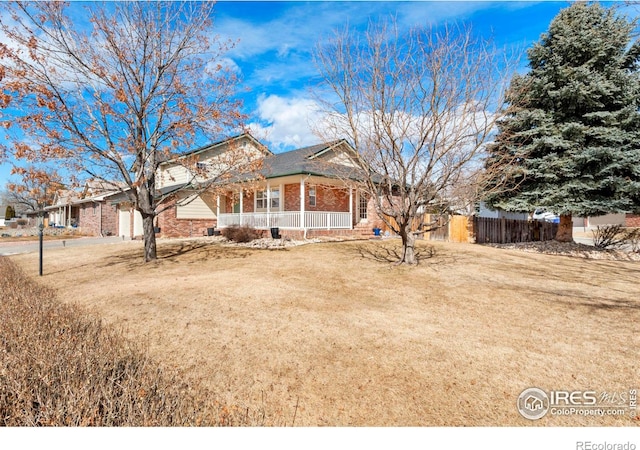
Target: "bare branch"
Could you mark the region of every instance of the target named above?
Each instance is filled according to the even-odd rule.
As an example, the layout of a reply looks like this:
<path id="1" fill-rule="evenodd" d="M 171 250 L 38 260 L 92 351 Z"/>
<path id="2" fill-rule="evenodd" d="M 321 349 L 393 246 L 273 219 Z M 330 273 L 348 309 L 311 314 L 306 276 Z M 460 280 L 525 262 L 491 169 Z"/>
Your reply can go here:
<path id="1" fill-rule="evenodd" d="M 232 131 L 240 131 L 244 116 L 239 112 L 240 104 L 234 95 L 238 77 L 217 63 L 232 45 L 210 35 L 213 2 L 137 2 L 88 4 L 85 11 L 92 29 L 88 32 L 67 14 L 65 4 L 57 2 L 19 2 L 11 6 L 11 20 L 1 19 L 0 28 L 8 39 L 0 50 L 1 65 L 5 92 L 16 113 L 8 125 L 14 128 L 13 156 L 30 161 L 55 161 L 66 166 L 72 173 L 84 173 L 124 188 L 135 207 L 143 216 L 146 259 L 155 259 L 155 241 L 152 224 L 167 197 L 156 192 L 156 175 L 161 164 L 177 157 L 198 145 L 216 140 Z M 226 162 L 227 170 L 236 170 L 239 166 Z M 205 187 L 190 183 L 184 188 Z M 188 165 L 191 161 L 184 159 L 179 163 Z"/>
<path id="2" fill-rule="evenodd" d="M 439 214 L 452 211 L 476 200 L 479 192 L 475 186 L 480 179 L 477 174 L 483 167 L 484 150 L 502 113 L 503 93 L 515 64 L 501 56 L 490 42 L 475 37 L 469 28 L 458 26 L 446 26 L 439 28 L 415 28 L 402 34 L 392 19 L 378 24 L 372 24 L 362 36 L 347 28 L 317 46 L 315 60 L 323 80 L 316 94 L 318 101 L 324 108 L 325 120 L 315 125 L 315 132 L 325 140 L 346 137 L 355 149 L 354 170 L 348 177 L 375 200 L 376 211 L 386 224 L 404 239 L 403 262 L 414 263 L 413 243 L 416 235 L 437 227 L 437 222 L 421 223 L 424 211 Z"/>

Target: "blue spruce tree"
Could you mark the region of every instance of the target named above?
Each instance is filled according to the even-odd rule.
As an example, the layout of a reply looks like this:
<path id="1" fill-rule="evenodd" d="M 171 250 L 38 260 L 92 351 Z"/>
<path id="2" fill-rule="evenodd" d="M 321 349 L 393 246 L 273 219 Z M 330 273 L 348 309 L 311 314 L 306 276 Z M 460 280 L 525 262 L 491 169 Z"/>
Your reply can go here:
<path id="1" fill-rule="evenodd" d="M 572 241 L 572 216 L 594 216 L 617 212 L 630 212 L 640 210 L 640 119 L 639 106 L 640 86 L 639 69 L 640 44 L 632 40 L 633 22 L 596 3 L 577 2 L 560 12 L 550 25 L 549 29 L 528 52 L 529 72 L 512 80 L 507 100 L 511 111 L 500 124 L 495 144 L 491 146 L 487 165 L 499 169 L 492 183 L 502 186 L 486 199 L 490 205 L 512 211 L 530 211 L 537 207 L 544 207 L 560 215 L 560 227 L 555 239 L 562 241 Z"/>

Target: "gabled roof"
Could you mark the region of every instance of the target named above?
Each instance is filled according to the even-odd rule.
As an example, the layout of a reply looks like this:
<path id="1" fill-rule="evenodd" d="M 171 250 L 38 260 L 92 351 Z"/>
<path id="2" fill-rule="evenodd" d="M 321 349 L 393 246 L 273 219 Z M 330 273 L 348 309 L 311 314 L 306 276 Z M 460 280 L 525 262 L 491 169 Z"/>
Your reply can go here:
<path id="1" fill-rule="evenodd" d="M 355 180 L 360 178 L 355 164 L 351 166 L 337 162 L 332 162 L 331 156 L 348 156 L 348 152 L 356 152 L 345 139 L 323 143 L 281 153 L 268 155 L 261 160 L 262 166 L 253 173 L 241 173 L 222 182 L 222 184 L 252 181 L 258 178 L 271 179 L 294 175 L 312 175 L 330 178 L 349 179 Z"/>
<path id="2" fill-rule="evenodd" d="M 82 192 L 82 198 L 87 198 L 103 196 L 113 194 L 114 192 L 118 192 L 126 188 L 126 183 L 122 182 L 114 181 L 109 181 L 97 179 L 91 179 L 86 182 L 84 188 Z"/>
<path id="3" fill-rule="evenodd" d="M 355 168 L 332 162 L 326 156 L 340 148 L 346 146 L 347 151 L 354 151 L 344 139 L 331 142 L 318 144 L 282 153 L 269 155 L 262 160 L 262 167 L 257 171 L 259 176 L 269 179 L 293 175 L 310 175 L 323 176 L 331 178 L 346 178 L 353 174 Z M 248 180 L 256 176 L 251 174 L 238 177 L 237 181 Z M 345 152 L 341 148 L 340 153 Z"/>
<path id="4" fill-rule="evenodd" d="M 80 194 L 72 190 L 61 190 L 55 193 L 53 206 L 61 206 L 68 205 L 72 203 L 77 202 L 80 198 Z"/>
<path id="5" fill-rule="evenodd" d="M 240 140 L 244 138 L 249 140 L 254 143 L 255 146 L 266 154 L 271 156 L 272 152 L 268 148 L 256 139 L 249 133 L 245 132 L 236 136 L 224 139 L 198 148 L 181 154 L 175 157 L 162 162 L 160 164 L 170 164 L 186 157 L 190 157 L 198 155 L 205 152 L 211 151 Z"/>
<path id="6" fill-rule="evenodd" d="M 266 157 L 263 161 L 263 166 L 260 173 L 267 178 L 273 178 L 298 174 L 307 174 L 326 175 L 324 168 L 315 158 L 338 144 L 342 141 L 335 141 L 337 142 L 319 144 Z"/>

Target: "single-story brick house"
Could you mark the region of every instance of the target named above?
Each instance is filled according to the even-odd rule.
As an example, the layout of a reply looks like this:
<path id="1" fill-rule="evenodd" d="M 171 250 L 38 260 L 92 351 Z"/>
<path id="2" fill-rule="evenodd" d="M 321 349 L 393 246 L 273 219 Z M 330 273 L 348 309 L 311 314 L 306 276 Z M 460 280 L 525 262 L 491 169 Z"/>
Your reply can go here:
<path id="1" fill-rule="evenodd" d="M 246 133 L 188 154 L 184 157 L 198 156 L 200 165 L 206 166 L 232 146 L 246 149 L 247 154 L 259 162 L 255 171 L 234 176 L 217 183 L 209 190 L 202 192 L 185 190 L 187 183 L 195 177 L 176 161 L 169 161 L 161 167 L 159 177 L 161 190 L 168 192 L 174 189 L 178 192 L 173 200 L 177 205 L 159 214 L 157 224 L 161 236 L 169 237 L 188 236 L 202 236 L 210 228 L 222 229 L 234 225 L 248 225 L 260 230 L 269 230 L 277 227 L 284 236 L 304 236 L 357 234 L 362 235 L 372 234 L 372 228 L 381 226 L 370 199 L 350 182 L 348 174 L 353 167 L 349 154 L 355 150 L 344 140 L 311 146 L 277 154 L 272 153 L 250 135 Z"/>
<path id="2" fill-rule="evenodd" d="M 106 236 L 117 235 L 119 230 L 118 223 L 118 207 L 109 200 L 120 191 L 116 187 L 97 181 L 88 181 L 81 192 L 69 190 L 63 190 L 55 194 L 53 205 L 45 208 L 48 213 L 48 226 L 77 228 L 84 234 L 99 236 Z"/>
<path id="3" fill-rule="evenodd" d="M 61 190 L 55 193 L 52 205 L 44 208 L 48 215 L 48 226 L 65 227 L 77 227 L 79 220 L 79 211 L 77 203 L 80 199 L 80 194 L 72 190 Z"/>

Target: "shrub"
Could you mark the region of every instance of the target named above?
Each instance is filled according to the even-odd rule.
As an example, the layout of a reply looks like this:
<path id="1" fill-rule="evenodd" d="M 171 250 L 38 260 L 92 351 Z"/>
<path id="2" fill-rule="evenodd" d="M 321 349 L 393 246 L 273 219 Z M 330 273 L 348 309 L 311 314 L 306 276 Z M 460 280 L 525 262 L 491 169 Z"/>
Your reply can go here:
<path id="1" fill-rule="evenodd" d="M 625 245 L 630 245 L 632 251 L 640 251 L 640 229 L 627 229 L 618 224 L 616 225 L 597 226 L 595 230 L 592 230 L 594 246 L 602 249 L 615 248 L 619 248 Z"/>
<path id="2" fill-rule="evenodd" d="M 222 229 L 222 235 L 231 241 L 239 243 L 243 243 L 250 242 L 260 237 L 260 233 L 252 227 L 247 225 L 239 226 L 235 225 Z"/>
<path id="3" fill-rule="evenodd" d="M 0 307 L 0 426 L 177 426 L 252 425 L 248 409 L 218 404 L 204 391 L 186 383 L 173 374 L 165 371 L 151 359 L 140 345 L 128 341 L 117 331 L 104 325 L 100 319 L 88 317 L 86 312 L 77 307 L 60 303 L 56 300 L 54 292 L 29 280 L 17 266 L 6 258 L 0 256 L 0 291 L 3 295 Z"/>
<path id="4" fill-rule="evenodd" d="M 597 226 L 595 230 L 592 231 L 594 246 L 601 249 L 613 248 L 621 246 L 624 242 L 622 226 L 620 225 L 607 225 L 605 226 Z"/>
<path id="5" fill-rule="evenodd" d="M 629 245 L 632 252 L 636 252 L 636 253 L 640 252 L 640 228 L 635 228 L 631 229 L 627 229 L 626 234 L 626 241 Z"/>
<path id="6" fill-rule="evenodd" d="M 6 207 L 5 214 L 5 220 L 10 220 L 15 217 L 15 209 L 10 205 Z"/>

